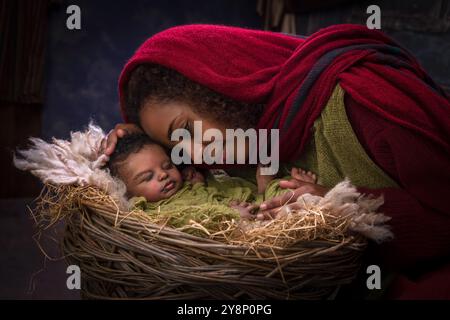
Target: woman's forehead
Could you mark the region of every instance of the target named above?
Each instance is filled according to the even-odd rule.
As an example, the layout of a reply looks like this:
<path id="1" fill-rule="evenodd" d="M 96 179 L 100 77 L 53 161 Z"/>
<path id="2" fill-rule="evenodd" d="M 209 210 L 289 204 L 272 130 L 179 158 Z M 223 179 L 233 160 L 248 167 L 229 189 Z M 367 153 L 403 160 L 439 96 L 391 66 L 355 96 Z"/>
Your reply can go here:
<path id="1" fill-rule="evenodd" d="M 170 127 L 174 121 L 179 119 L 184 118 L 188 108 L 176 103 L 168 103 L 164 105 L 153 105 L 144 107 L 141 111 L 140 115 L 141 125 L 146 133 L 156 140 L 167 142 L 167 133 Z"/>
<path id="2" fill-rule="evenodd" d="M 143 108 L 140 115 L 141 121 L 141 125 L 145 132 L 153 139 L 166 146 L 171 146 L 171 141 L 170 136 L 172 131 L 179 128 L 183 125 L 186 120 L 199 118 L 187 104 L 175 101 L 162 104 L 147 106 Z"/>

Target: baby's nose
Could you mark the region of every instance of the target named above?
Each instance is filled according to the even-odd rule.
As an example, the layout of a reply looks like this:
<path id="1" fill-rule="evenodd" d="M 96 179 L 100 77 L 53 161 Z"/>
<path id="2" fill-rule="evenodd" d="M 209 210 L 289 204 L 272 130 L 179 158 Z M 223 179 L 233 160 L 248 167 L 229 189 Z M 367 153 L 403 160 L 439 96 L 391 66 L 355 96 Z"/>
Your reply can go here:
<path id="1" fill-rule="evenodd" d="M 161 171 L 159 175 L 159 180 L 161 181 L 167 178 L 168 174 L 164 171 Z"/>

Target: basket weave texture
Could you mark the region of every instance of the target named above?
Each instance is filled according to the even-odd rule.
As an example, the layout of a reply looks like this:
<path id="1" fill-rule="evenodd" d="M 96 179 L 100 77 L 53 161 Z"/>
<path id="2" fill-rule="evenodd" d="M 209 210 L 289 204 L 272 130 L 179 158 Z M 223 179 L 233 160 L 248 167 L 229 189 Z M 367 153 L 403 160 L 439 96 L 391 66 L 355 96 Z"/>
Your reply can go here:
<path id="1" fill-rule="evenodd" d="M 58 187 L 46 186 L 45 193 L 41 196 L 38 207 L 40 226 L 49 225 L 63 217 L 67 223 L 62 247 L 67 263 L 78 265 L 82 271 L 82 297 L 88 298 L 193 299 L 319 299 L 328 297 L 341 285 L 350 283 L 355 277 L 360 265 L 360 259 L 367 242 L 364 237 L 357 235 L 345 235 L 346 219 L 330 216 L 317 218 L 324 223 L 312 222 L 316 225 L 309 229 L 308 240 L 294 240 L 286 247 L 239 242 L 232 244 L 214 239 L 195 236 L 184 232 L 152 223 L 144 212 L 121 212 L 110 197 L 98 189 L 90 187 Z M 289 237 L 286 232 L 277 237 Z M 337 230 L 340 225 L 342 230 Z"/>

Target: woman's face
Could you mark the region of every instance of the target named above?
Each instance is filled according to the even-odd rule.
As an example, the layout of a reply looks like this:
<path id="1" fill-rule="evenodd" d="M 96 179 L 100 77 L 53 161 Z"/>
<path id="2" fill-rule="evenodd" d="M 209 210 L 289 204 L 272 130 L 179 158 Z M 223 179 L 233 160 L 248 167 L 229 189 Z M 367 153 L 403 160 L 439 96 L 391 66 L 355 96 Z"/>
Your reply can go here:
<path id="1" fill-rule="evenodd" d="M 162 104 L 152 103 L 146 103 L 140 111 L 140 119 L 142 128 L 150 137 L 168 148 L 174 147 L 180 141 L 171 141 L 170 137 L 172 132 L 177 129 L 184 129 L 189 130 L 192 138 L 194 135 L 194 121 L 202 121 L 202 141 L 204 132 L 209 129 L 217 129 L 222 133 L 223 141 L 223 150 L 226 150 L 225 145 L 226 129 L 237 129 L 226 125 L 219 121 L 210 119 L 198 114 L 186 103 L 173 101 Z M 195 145 L 191 141 L 191 150 L 202 150 L 213 141 L 203 141 L 201 145 Z M 245 159 L 247 159 L 248 149 L 248 142 L 246 139 L 245 152 Z M 237 154 L 237 145 L 234 149 L 235 161 Z"/>

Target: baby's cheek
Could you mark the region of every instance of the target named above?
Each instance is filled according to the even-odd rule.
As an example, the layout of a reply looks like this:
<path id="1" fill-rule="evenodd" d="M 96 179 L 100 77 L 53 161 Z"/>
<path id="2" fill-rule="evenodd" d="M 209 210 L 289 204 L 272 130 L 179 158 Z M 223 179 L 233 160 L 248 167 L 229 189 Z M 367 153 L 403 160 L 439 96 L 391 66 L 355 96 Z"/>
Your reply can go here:
<path id="1" fill-rule="evenodd" d="M 161 187 L 161 183 L 152 180 L 149 185 L 148 187 L 150 191 L 154 194 L 159 194 L 160 192 Z"/>
<path id="2" fill-rule="evenodd" d="M 159 199 L 160 190 L 159 186 L 160 185 L 156 182 L 151 181 L 142 186 L 142 194 L 143 192 L 145 199 L 146 197 L 148 201 L 154 201 Z"/>

